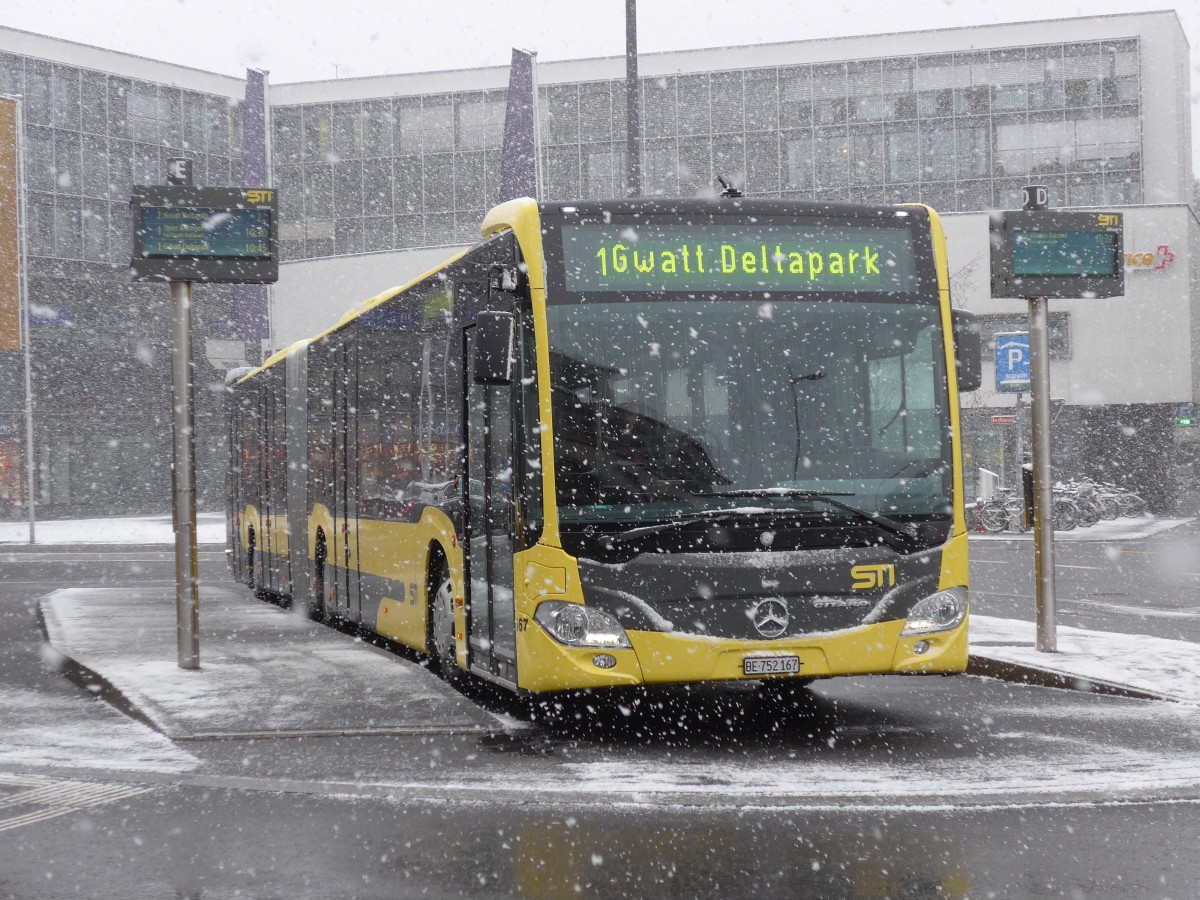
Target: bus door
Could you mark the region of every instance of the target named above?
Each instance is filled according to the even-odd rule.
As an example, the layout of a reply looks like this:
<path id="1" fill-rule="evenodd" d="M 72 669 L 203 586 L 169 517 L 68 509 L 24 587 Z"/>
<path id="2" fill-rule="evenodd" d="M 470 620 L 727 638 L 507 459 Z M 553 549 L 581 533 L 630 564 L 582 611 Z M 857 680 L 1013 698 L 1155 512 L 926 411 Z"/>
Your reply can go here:
<path id="1" fill-rule="evenodd" d="M 276 590 L 275 573 L 277 565 L 274 529 L 276 498 L 273 489 L 276 479 L 277 453 L 275 421 L 275 392 L 270 372 L 264 381 L 260 407 L 263 441 L 261 458 L 262 464 L 262 486 L 260 514 L 261 530 L 259 537 L 261 576 L 258 582 L 259 587 L 271 591 Z"/>
<path id="2" fill-rule="evenodd" d="M 250 574 L 246 569 L 245 549 L 241 537 L 241 524 L 246 512 L 246 482 L 250 475 L 247 463 L 249 439 L 246 430 L 249 426 L 246 393 L 235 388 L 232 394 L 229 434 L 230 460 L 228 487 L 227 529 L 229 536 L 229 545 L 232 549 L 232 571 L 237 580 L 245 582 Z"/>
<path id="3" fill-rule="evenodd" d="M 253 524 L 254 530 L 254 548 L 251 585 L 257 589 L 267 587 L 270 548 L 267 523 L 269 512 L 268 470 L 269 460 L 268 425 L 269 421 L 267 405 L 270 392 L 260 383 L 256 388 L 254 398 L 254 426 L 256 449 L 256 456 L 253 474 L 254 481 L 256 520 Z"/>
<path id="4" fill-rule="evenodd" d="M 333 577 L 335 588 L 328 607 L 330 613 L 354 622 L 360 622 L 358 558 L 358 461 L 357 440 L 357 343 L 352 339 L 347 339 L 333 351 L 332 370 L 332 440 L 333 472 L 332 495 L 333 533 L 330 537 L 328 551 L 329 577 Z"/>
<path id="5" fill-rule="evenodd" d="M 517 684 L 514 606 L 514 508 L 512 386 L 482 384 L 475 382 L 475 324 L 464 327 L 465 380 L 467 404 L 465 425 L 467 476 L 464 489 L 467 544 L 466 564 L 469 659 L 472 670 L 513 685 Z"/>

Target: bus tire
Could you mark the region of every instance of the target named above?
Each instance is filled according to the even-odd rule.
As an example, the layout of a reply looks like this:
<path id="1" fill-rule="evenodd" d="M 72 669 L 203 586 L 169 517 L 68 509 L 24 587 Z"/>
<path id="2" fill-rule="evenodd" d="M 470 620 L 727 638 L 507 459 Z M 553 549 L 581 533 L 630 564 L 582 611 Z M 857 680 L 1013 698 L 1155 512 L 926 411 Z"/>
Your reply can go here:
<path id="1" fill-rule="evenodd" d="M 255 559 L 256 543 L 255 532 L 253 528 L 249 528 L 247 536 L 246 561 L 245 584 L 254 589 L 256 585 L 255 570 Z"/>
<path id="2" fill-rule="evenodd" d="M 431 569 L 433 576 L 430 580 L 428 593 L 430 606 L 429 615 L 431 633 L 430 647 L 432 656 L 441 676 L 449 682 L 455 681 L 460 671 L 457 662 L 453 607 L 453 586 L 445 559 L 439 559 L 435 568 Z"/>
<path id="3" fill-rule="evenodd" d="M 315 547 L 313 576 L 309 610 L 309 618 L 319 622 L 324 622 L 326 618 L 325 597 L 325 569 L 327 553 L 323 532 L 319 531 Z"/>

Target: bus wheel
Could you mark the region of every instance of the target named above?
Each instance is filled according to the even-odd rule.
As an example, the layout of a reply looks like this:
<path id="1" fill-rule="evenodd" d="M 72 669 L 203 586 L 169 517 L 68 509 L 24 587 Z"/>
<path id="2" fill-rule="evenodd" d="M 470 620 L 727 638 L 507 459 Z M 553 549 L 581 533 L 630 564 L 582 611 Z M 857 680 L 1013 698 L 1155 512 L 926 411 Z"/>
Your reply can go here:
<path id="1" fill-rule="evenodd" d="M 323 534 L 319 534 L 315 550 L 314 570 L 310 600 L 309 617 L 319 622 L 323 622 L 326 618 L 325 603 L 325 575 L 326 549 Z"/>
<path id="2" fill-rule="evenodd" d="M 253 589 L 256 583 L 254 567 L 255 563 L 255 556 L 256 542 L 254 529 L 252 528 L 248 530 L 248 537 L 246 555 L 246 565 L 245 584 Z"/>
<path id="3" fill-rule="evenodd" d="M 453 681 L 459 671 L 456 656 L 456 645 L 454 629 L 453 600 L 453 589 L 447 565 L 443 560 L 437 570 L 437 574 L 431 581 L 430 603 L 431 607 L 430 614 L 432 622 L 432 652 L 441 675 L 448 681 Z"/>

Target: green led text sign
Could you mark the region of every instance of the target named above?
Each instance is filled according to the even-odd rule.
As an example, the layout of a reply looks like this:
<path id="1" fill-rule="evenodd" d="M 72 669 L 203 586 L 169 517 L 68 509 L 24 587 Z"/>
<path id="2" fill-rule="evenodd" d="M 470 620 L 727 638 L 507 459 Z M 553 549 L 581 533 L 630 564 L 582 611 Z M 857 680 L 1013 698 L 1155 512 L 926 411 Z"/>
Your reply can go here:
<path id="1" fill-rule="evenodd" d="M 730 224 L 696 226 L 654 223 L 607 225 L 583 223 L 562 225 L 565 285 L 568 292 L 758 291 L 903 293 L 917 290 L 917 277 L 911 233 L 907 227 Z"/>

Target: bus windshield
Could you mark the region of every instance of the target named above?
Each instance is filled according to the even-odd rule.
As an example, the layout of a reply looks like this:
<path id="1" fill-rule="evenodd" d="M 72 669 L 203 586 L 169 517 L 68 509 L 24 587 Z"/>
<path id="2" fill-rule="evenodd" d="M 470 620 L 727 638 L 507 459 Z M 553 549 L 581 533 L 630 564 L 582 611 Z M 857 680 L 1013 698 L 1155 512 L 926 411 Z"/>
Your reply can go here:
<path id="1" fill-rule="evenodd" d="M 854 509 L 815 503 L 802 492 L 823 492 L 854 508 L 900 521 L 948 519 L 952 508 L 952 469 L 944 338 L 936 292 L 915 291 L 903 272 L 878 288 L 750 290 L 741 282 L 723 290 L 696 290 L 696 275 L 681 291 L 666 283 L 642 291 L 636 283 L 600 284 L 592 276 L 579 277 L 547 305 L 557 499 L 564 528 L 630 526 L 738 508 L 763 512 L 818 508 L 826 519 L 850 518 Z M 586 253 L 611 268 L 613 250 L 586 245 Z M 788 252 L 757 240 L 769 257 Z M 720 243 L 708 249 L 719 260 Z"/>

